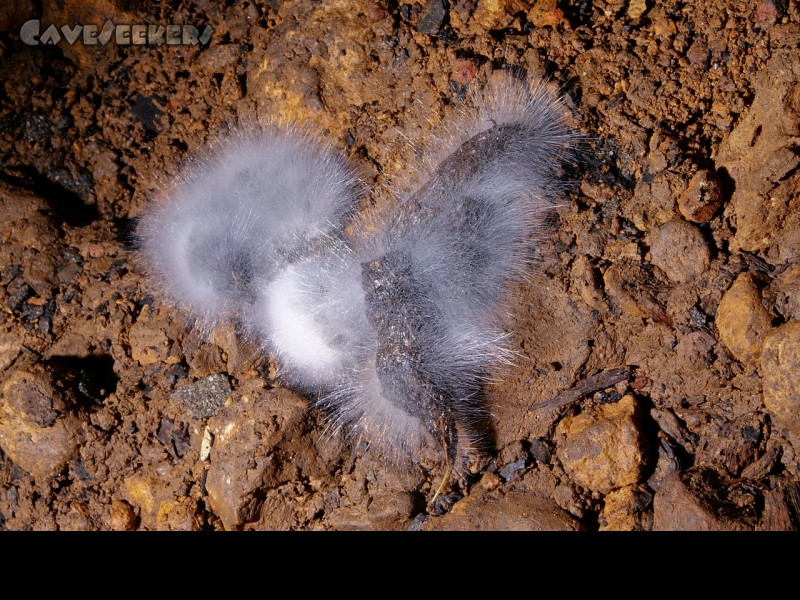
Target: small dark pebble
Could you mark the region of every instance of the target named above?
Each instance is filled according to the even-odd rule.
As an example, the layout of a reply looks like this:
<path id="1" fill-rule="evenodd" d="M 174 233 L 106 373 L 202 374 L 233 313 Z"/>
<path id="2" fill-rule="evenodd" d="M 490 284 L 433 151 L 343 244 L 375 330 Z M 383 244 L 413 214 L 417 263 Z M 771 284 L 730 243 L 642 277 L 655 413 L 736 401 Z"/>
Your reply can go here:
<path id="1" fill-rule="evenodd" d="M 536 439 L 531 442 L 530 449 L 531 454 L 538 464 L 550 464 L 552 457 L 553 449 L 547 441 L 542 439 Z"/>
<path id="2" fill-rule="evenodd" d="M 8 296 L 7 301 L 8 307 L 14 311 L 19 311 L 22 306 L 23 302 L 33 295 L 33 289 L 20 277 L 15 277 L 7 286 L 7 292 Z"/>
<path id="3" fill-rule="evenodd" d="M 23 317 L 29 321 L 35 321 L 41 317 L 44 313 L 45 307 L 40 305 L 36 305 L 25 303 L 22 307 L 21 312 Z"/>
<path id="4" fill-rule="evenodd" d="M 195 419 L 200 419 L 214 416 L 221 409 L 232 389 L 230 383 L 225 375 L 221 374 L 212 375 L 188 385 L 188 386 L 175 392 L 172 396 L 184 406 L 188 414 Z"/>
<path id="5" fill-rule="evenodd" d="M 429 518 L 427 515 L 420 514 L 415 517 L 406 528 L 406 531 L 421 531 L 424 524 Z"/>
<path id="6" fill-rule="evenodd" d="M 507 482 L 511 480 L 517 473 L 524 469 L 527 465 L 527 458 L 522 458 L 505 466 L 500 472 L 500 476 Z"/>
<path id="7" fill-rule="evenodd" d="M 441 516 L 449 512 L 453 505 L 463 497 L 459 494 L 443 494 L 438 496 L 431 506 L 431 512 L 436 516 Z"/>
<path id="8" fill-rule="evenodd" d="M 447 9 L 443 0 L 428 0 L 422 10 L 418 19 L 417 28 L 419 32 L 428 35 L 434 35 L 438 33 L 442 26 L 447 14 Z"/>
<path id="9" fill-rule="evenodd" d="M 605 404 L 618 402 L 622 398 L 622 394 L 621 394 L 615 390 L 608 391 L 599 392 L 593 399 L 594 404 Z"/>

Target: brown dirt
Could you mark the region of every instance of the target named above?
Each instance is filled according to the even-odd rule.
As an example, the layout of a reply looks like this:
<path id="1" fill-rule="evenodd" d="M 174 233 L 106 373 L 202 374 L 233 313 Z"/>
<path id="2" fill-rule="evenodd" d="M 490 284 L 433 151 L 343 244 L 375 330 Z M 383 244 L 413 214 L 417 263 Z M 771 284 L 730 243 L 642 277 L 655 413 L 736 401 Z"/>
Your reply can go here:
<path id="1" fill-rule="evenodd" d="M 226 9 L 206 0 L 183 2 L 178 12 L 135 0 L 11 4 L 0 16 L 0 529 L 740 529 L 796 529 L 800 523 L 798 380 L 785 369 L 797 369 L 800 269 L 800 13 L 794 1 L 741 2 L 494 0 L 347 1 L 251 0 Z M 274 381 L 272 367 L 225 326 L 208 343 L 179 313 L 150 295 L 131 255 L 130 231 L 156 188 L 226 123 L 289 119 L 311 124 L 351 159 L 372 189 L 386 189 L 404 177 L 416 157 L 406 138 L 423 145 L 432 127 L 495 69 L 511 69 L 555 81 L 565 91 L 576 127 L 588 137 L 571 191 L 551 220 L 532 281 L 516 288 L 511 327 L 520 359 L 485 390 L 492 412 L 494 447 L 453 481 L 445 501 L 428 507 L 443 467 L 426 457 L 408 467 L 386 463 L 373 453 L 324 434 L 324 417 Z M 182 23 L 215 28 L 210 46 L 26 46 L 19 41 L 19 25 L 42 12 L 45 23 Z M 625 366 L 622 381 L 593 380 L 584 394 L 564 394 L 600 372 Z"/>

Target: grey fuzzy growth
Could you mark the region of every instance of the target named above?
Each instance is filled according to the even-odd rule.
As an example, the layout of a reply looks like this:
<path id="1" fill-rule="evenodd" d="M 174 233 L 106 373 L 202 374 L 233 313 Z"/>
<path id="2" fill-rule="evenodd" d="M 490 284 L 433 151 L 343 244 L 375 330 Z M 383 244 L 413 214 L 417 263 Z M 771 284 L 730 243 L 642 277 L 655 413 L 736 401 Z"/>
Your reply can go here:
<path id="1" fill-rule="evenodd" d="M 375 355 L 375 366 L 384 396 L 397 407 L 422 421 L 431 434 L 442 441 L 451 454 L 455 451 L 457 440 L 453 403 L 454 397 L 447 389 L 447 381 L 437 381 L 436 373 L 427 368 L 429 359 L 425 342 L 439 336 L 436 304 L 431 299 L 428 287 L 415 276 L 410 254 L 396 251 L 362 264 L 362 280 L 365 292 L 367 318 L 375 329 L 377 344 Z"/>
<path id="2" fill-rule="evenodd" d="M 168 298 L 187 306 L 212 326 L 222 315 L 234 313 L 277 362 L 281 381 L 312 396 L 329 413 L 332 429 L 342 429 L 380 449 L 390 459 L 402 458 L 425 444 L 443 448 L 449 464 L 454 464 L 459 443 L 477 438 L 473 425 L 487 416 L 480 399 L 483 385 L 499 365 L 509 361 L 504 304 L 512 284 L 526 275 L 538 227 L 559 189 L 557 171 L 574 138 L 565 125 L 562 105 L 542 89 L 503 75 L 481 91 L 443 129 L 406 194 L 399 195 L 397 209 L 386 218 L 371 214 L 372 222 L 345 230 L 357 201 L 355 179 L 345 162 L 310 136 L 293 130 L 234 135 L 204 158 L 193 163 L 142 220 L 140 238 L 146 266 Z"/>

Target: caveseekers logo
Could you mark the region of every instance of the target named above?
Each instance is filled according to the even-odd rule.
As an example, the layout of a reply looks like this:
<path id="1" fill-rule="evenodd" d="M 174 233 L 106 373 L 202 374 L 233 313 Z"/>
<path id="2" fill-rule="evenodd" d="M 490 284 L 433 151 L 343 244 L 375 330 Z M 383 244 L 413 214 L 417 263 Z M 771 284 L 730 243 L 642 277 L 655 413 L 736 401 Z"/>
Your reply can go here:
<path id="1" fill-rule="evenodd" d="M 136 24 L 115 24 L 110 20 L 106 21 L 102 28 L 95 25 L 64 25 L 59 28 L 51 24 L 42 33 L 40 20 L 29 20 L 20 28 L 20 39 L 29 46 L 46 45 L 55 45 L 64 40 L 71 46 L 79 40 L 86 45 L 105 45 L 113 39 L 117 45 L 149 45 L 153 46 L 168 45 L 207 45 L 214 31 L 209 24 L 201 31 L 196 27 L 187 25 L 163 24 L 150 25 Z"/>

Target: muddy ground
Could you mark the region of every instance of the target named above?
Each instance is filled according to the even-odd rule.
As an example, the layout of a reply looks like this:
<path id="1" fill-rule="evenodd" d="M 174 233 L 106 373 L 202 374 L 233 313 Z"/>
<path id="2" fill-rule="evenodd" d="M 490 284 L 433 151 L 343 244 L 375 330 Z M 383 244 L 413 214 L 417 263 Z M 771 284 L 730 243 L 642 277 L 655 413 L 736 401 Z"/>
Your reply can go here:
<path id="1" fill-rule="evenodd" d="M 617 529 L 796 529 L 800 512 L 800 259 L 800 10 L 796 2 L 595 0 L 309 1 L 181 2 L 177 10 L 159 2 L 100 0 L 90 2 L 21 0 L 0 11 L 0 529 Z M 390 190 L 419 158 L 434 122 L 446 116 L 496 69 L 549 79 L 564 92 L 574 127 L 586 137 L 579 164 L 567 171 L 563 205 L 549 220 L 531 280 L 515 288 L 508 328 L 519 358 L 486 388 L 493 442 L 482 455 L 470 457 L 436 505 L 429 504 L 444 468 L 429 456 L 401 466 L 325 432 L 325 416 L 274 380 L 275 365 L 224 325 L 207 341 L 183 314 L 151 292 L 131 250 L 132 230 L 156 190 L 227 124 L 293 120 L 310 124 L 351 160 L 371 190 Z M 69 45 L 27 46 L 20 39 L 20 25 L 35 16 L 44 24 L 171 23 L 214 28 L 209 44 L 188 46 Z M 366 194 L 362 206 L 382 202 L 381 193 Z"/>

